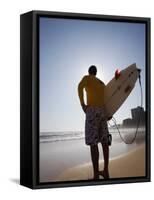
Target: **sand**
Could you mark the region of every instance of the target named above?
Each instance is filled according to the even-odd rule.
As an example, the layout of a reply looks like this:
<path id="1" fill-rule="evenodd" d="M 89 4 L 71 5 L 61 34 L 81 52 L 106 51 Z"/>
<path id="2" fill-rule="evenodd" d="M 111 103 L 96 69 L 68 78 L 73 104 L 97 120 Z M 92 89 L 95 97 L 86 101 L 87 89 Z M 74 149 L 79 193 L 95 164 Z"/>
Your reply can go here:
<path id="1" fill-rule="evenodd" d="M 123 155 L 110 160 L 109 164 L 109 168 L 110 178 L 115 178 L 134 177 L 145 176 L 145 144 L 141 145 L 137 148 Z M 70 168 L 66 170 L 54 179 L 53 181 L 61 181 L 80 180 L 85 180 L 92 179 L 93 175 L 92 169 L 92 165 L 91 163 L 87 163 L 85 164 Z M 100 170 L 104 169 L 103 168 L 103 161 L 100 161 Z"/>

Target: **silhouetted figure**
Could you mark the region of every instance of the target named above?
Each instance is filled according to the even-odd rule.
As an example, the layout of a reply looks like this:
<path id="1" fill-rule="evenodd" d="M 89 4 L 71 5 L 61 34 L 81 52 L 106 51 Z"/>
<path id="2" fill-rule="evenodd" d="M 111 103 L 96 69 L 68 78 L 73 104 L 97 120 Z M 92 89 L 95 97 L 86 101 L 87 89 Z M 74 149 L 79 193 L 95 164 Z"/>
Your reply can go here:
<path id="1" fill-rule="evenodd" d="M 97 71 L 97 70 L 96 66 L 92 65 L 93 66 L 90 66 L 88 71 L 89 75 L 84 76 L 78 86 L 78 93 L 80 101 L 82 108 L 86 115 L 85 128 L 85 143 L 90 146 L 91 156 L 93 167 L 94 179 L 99 179 L 99 175 L 103 175 L 104 179 L 108 179 L 109 177 L 109 172 L 108 168 L 109 160 L 109 152 L 108 137 L 109 133 L 108 131 L 107 120 L 105 116 L 104 101 L 104 91 L 105 85 L 101 80 L 96 77 Z M 101 172 L 99 172 L 99 154 L 98 145 L 99 141 L 102 145 L 104 158 L 104 170 Z M 85 89 L 87 98 L 87 103 L 85 104 L 83 92 L 84 88 Z"/>

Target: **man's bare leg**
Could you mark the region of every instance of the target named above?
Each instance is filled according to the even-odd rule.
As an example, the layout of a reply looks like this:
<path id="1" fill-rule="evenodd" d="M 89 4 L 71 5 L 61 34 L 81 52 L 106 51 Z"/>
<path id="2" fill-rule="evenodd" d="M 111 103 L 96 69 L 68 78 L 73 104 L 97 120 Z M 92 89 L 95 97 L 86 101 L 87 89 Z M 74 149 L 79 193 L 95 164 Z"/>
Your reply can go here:
<path id="1" fill-rule="evenodd" d="M 104 159 L 104 169 L 101 173 L 101 176 L 102 174 L 104 178 L 107 179 L 109 178 L 109 171 L 108 167 L 109 163 L 109 145 L 107 144 L 102 144 Z"/>
<path id="2" fill-rule="evenodd" d="M 99 179 L 99 154 L 98 145 L 97 144 L 95 145 L 90 145 L 91 155 L 92 163 L 93 165 L 94 179 Z"/>

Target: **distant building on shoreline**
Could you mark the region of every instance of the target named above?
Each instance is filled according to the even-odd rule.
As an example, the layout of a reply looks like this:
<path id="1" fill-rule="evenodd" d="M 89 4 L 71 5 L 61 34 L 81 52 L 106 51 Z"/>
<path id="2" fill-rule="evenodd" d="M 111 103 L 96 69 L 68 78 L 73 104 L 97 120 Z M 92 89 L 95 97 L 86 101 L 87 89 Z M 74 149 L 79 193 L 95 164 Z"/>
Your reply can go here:
<path id="1" fill-rule="evenodd" d="M 128 118 L 123 120 L 122 126 L 127 127 L 132 127 L 137 125 L 137 124 L 139 120 L 139 125 L 142 126 L 146 125 L 145 124 L 145 112 L 143 107 L 138 106 L 138 107 L 131 109 L 131 114 L 132 118 Z"/>

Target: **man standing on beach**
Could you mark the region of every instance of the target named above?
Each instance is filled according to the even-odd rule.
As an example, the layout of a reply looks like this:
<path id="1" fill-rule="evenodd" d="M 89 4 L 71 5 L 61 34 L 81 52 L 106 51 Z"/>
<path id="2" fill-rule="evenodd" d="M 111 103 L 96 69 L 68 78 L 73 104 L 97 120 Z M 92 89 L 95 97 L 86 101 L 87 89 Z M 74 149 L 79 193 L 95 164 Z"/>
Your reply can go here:
<path id="1" fill-rule="evenodd" d="M 95 179 L 99 179 L 99 175 L 103 175 L 104 179 L 108 179 L 109 177 L 108 162 L 109 164 L 109 152 L 108 137 L 109 133 L 108 131 L 107 120 L 105 116 L 104 101 L 104 91 L 105 85 L 101 80 L 96 77 L 97 71 L 97 70 L 96 66 L 92 65 L 93 66 L 90 66 L 88 71 L 89 75 L 84 76 L 78 86 L 78 93 L 80 101 L 82 108 L 86 115 L 85 128 L 85 143 L 90 146 L 91 156 L 93 167 L 94 180 Z M 99 172 L 99 154 L 98 145 L 99 141 L 102 145 L 104 158 L 104 170 L 101 172 Z M 85 104 L 84 99 L 83 89 L 85 89 L 86 93 L 87 100 L 87 104 Z"/>

